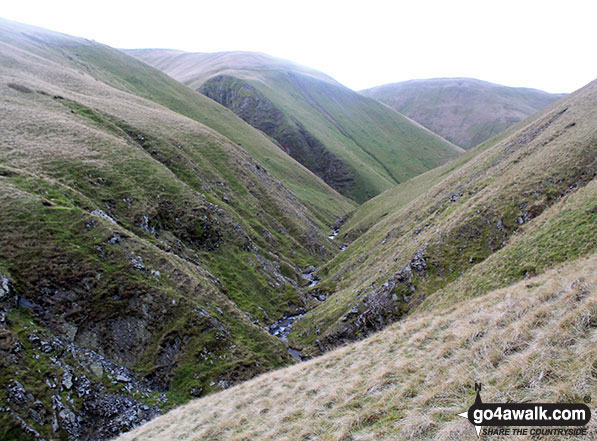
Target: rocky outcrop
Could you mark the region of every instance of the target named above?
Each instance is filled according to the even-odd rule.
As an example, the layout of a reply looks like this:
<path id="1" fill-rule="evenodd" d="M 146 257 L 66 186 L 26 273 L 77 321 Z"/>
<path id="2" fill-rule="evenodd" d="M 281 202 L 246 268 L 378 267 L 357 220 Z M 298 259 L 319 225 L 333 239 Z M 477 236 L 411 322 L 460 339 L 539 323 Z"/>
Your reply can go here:
<path id="1" fill-rule="evenodd" d="M 112 361 L 100 354 L 53 335 L 35 324 L 21 307 L 17 293 L 10 289 L 7 276 L 1 275 L 0 279 L 5 282 L 2 287 L 3 295 L 0 299 L 0 377 L 5 384 L 6 404 L 0 410 L 13 427 L 35 439 L 59 439 L 80 440 L 102 440 L 109 439 L 160 414 L 160 408 L 150 402 L 164 400 L 166 396 L 154 390 L 148 381 L 138 377 L 133 371 Z M 3 425 L 4 434 L 9 433 L 12 429 Z M 22 375 L 22 371 L 28 371 L 28 375 Z"/>
<path id="2" fill-rule="evenodd" d="M 349 167 L 328 150 L 321 141 L 311 134 L 297 118 L 287 115 L 253 86 L 239 79 L 225 75 L 219 75 L 205 82 L 198 91 L 230 109 L 251 125 L 272 137 L 285 152 L 316 174 L 339 193 L 349 195 L 354 185 L 353 174 Z"/>
<path id="3" fill-rule="evenodd" d="M 415 278 L 427 278 L 426 244 L 415 251 L 409 262 L 379 287 L 371 286 L 361 297 L 358 303 L 351 308 L 340 320 L 334 332 L 324 335 L 315 341 L 319 351 L 324 352 L 338 346 L 364 337 L 384 328 L 391 323 L 401 318 L 410 308 L 411 295 L 416 292 Z"/>

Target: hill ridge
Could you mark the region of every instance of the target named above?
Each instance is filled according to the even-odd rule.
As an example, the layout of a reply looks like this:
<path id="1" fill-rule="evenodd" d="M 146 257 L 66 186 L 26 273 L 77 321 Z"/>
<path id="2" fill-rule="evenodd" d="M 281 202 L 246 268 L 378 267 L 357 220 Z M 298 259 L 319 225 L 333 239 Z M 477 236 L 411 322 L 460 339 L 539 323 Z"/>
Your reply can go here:
<path id="1" fill-rule="evenodd" d="M 0 391 L 0 439 L 54 438 L 75 439 L 107 439 L 189 399 L 222 389 L 264 371 L 295 362 L 286 344 L 265 329 L 279 318 L 307 308 L 311 299 L 304 288 L 303 270 L 320 263 L 340 247 L 327 237 L 331 223 L 355 206 L 232 112 L 144 63 L 106 45 L 0 20 L 0 330 L 0 380 L 6 387 Z"/>
<path id="2" fill-rule="evenodd" d="M 276 140 L 292 156 L 323 178 L 332 187 L 353 200 L 360 203 L 396 183 L 442 163 L 460 154 L 462 150 L 442 138 L 374 100 L 366 99 L 321 73 L 271 58 L 257 70 L 251 61 L 245 61 L 243 57 L 253 57 L 242 52 L 219 53 L 208 55 L 188 53 L 171 57 L 159 51 L 135 50 L 130 53 L 162 70 L 173 77 L 233 110 L 244 119 Z M 306 152 L 310 152 L 310 139 L 335 159 L 326 166 L 317 166 Z"/>

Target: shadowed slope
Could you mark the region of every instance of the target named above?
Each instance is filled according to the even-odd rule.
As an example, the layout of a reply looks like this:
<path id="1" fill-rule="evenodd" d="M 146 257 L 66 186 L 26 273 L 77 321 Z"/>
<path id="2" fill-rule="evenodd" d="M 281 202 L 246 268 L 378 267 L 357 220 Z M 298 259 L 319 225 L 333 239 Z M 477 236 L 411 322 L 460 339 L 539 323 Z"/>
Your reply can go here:
<path id="1" fill-rule="evenodd" d="M 142 49 L 127 52 L 159 68 L 173 77 L 228 107 L 252 125 L 275 139 L 283 150 L 310 169 L 338 191 L 358 202 L 362 202 L 395 184 L 436 166 L 457 155 L 461 150 L 396 112 L 343 86 L 322 73 L 262 54 L 239 52 L 209 54 L 193 53 L 182 53 L 178 51 Z"/>

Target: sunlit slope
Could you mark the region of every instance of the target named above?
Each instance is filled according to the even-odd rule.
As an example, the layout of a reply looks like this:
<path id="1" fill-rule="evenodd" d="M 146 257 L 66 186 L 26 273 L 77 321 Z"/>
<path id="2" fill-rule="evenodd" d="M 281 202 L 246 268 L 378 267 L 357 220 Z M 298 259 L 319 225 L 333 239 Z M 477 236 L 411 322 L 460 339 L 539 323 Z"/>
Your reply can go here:
<path id="1" fill-rule="evenodd" d="M 280 147 L 323 179 L 331 186 L 357 202 L 362 202 L 394 185 L 443 163 L 459 154 L 461 150 L 388 107 L 354 92 L 322 73 L 262 54 L 235 52 L 211 54 L 187 53 L 164 50 L 134 50 L 129 52 L 231 109 L 248 122 L 276 140 Z"/>
<path id="2" fill-rule="evenodd" d="M 459 279 L 476 284 L 475 292 L 483 292 L 543 271 L 553 265 L 591 252 L 597 245 L 594 187 L 585 187 L 594 180 L 597 167 L 597 82 L 593 82 L 505 134 L 470 152 L 454 163 L 417 178 L 404 190 L 397 186 L 395 197 L 390 191 L 365 204 L 354 213 L 355 223 L 348 220 L 346 232 L 342 228 L 337 241 L 359 237 L 320 270 L 319 277 L 323 281 L 315 288 L 328 299 L 295 324 L 291 337 L 296 345 L 315 345 L 314 350 L 322 350 L 361 337 L 402 317 L 438 290 Z M 485 275 L 481 278 L 474 276 L 477 270 Z M 367 231 L 358 237 L 358 230 Z M 421 194 L 420 187 L 428 189 Z"/>
<path id="3" fill-rule="evenodd" d="M 361 91 L 365 95 L 376 99 L 417 121 L 446 139 L 466 149 L 470 149 L 561 98 L 565 94 L 552 94 L 534 89 L 509 87 L 469 78 L 436 78 L 438 79 L 416 80 L 384 85 Z"/>
<path id="4" fill-rule="evenodd" d="M 120 437 L 121 441 L 186 440 L 393 440 L 411 439 L 444 441 L 476 439 L 475 429 L 467 420 L 456 415 L 467 410 L 475 400 L 474 383 L 483 383 L 482 399 L 488 402 L 582 402 L 585 396 L 596 396 L 597 386 L 594 365 L 597 355 L 595 328 L 597 321 L 597 257 L 593 255 L 553 269 L 544 274 L 450 307 L 439 314 L 435 311 L 418 313 L 360 342 L 352 344 L 301 364 L 264 375 L 233 388 L 190 403 Z M 597 434 L 597 424 L 593 417 L 589 424 L 590 440 Z M 496 440 L 513 439 L 509 437 L 492 436 Z"/>
<path id="5" fill-rule="evenodd" d="M 352 208 L 353 204 L 333 190 L 323 182 L 283 152 L 266 136 L 257 130 L 252 129 L 232 112 L 184 86 L 158 70 L 138 60 L 110 47 L 81 39 L 62 38 L 57 46 L 49 48 L 43 44 L 43 40 L 37 41 L 33 30 L 28 33 L 33 38 L 23 39 L 12 21 L 2 21 L 3 27 L 14 31 L 13 35 L 3 34 L 3 40 L 8 43 L 12 41 L 34 54 L 41 54 L 48 59 L 62 63 L 67 63 L 75 69 L 85 72 L 97 79 L 121 90 L 143 97 L 206 125 L 240 146 L 266 167 L 270 173 L 295 193 L 301 202 L 310 206 L 323 222 L 331 222 Z"/>
<path id="6" fill-rule="evenodd" d="M 160 72 L 116 50 L 92 42 L 0 20 L 0 317 L 0 381 L 7 386 L 0 394 L 0 439 L 57 438 L 65 439 L 108 438 L 149 418 L 151 414 L 292 362 L 284 344 L 264 331 L 264 326 L 303 305 L 302 267 L 319 264 L 339 249 L 327 236 L 330 222 L 352 205 L 228 110 L 181 85 Z M 273 173 L 274 165 L 263 165 L 247 152 L 249 146 L 267 149 L 284 167 L 276 169 L 300 191 L 293 193 Z M 201 119 L 218 121 L 225 135 L 204 124 Z M 308 206 L 300 201 L 313 195 L 313 203 Z"/>
<path id="7" fill-rule="evenodd" d="M 471 149 L 454 160 L 426 172 L 387 190 L 381 194 L 360 205 L 357 210 L 351 213 L 342 225 L 340 239 L 347 242 L 351 242 L 391 213 L 397 211 L 428 191 L 434 186 L 441 182 L 453 172 L 500 141 L 508 137 L 532 121 L 540 117 L 539 113 L 515 125 L 479 145 L 477 148 Z"/>

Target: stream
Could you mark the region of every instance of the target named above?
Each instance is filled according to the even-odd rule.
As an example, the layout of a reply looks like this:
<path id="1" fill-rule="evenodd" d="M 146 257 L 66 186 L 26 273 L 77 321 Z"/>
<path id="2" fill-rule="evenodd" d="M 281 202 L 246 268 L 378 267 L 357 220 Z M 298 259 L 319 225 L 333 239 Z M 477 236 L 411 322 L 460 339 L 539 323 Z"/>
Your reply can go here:
<path id="1" fill-rule="evenodd" d="M 305 315 L 307 311 L 299 309 L 297 313 L 293 315 L 285 315 L 280 319 L 266 327 L 266 330 L 272 335 L 281 339 L 284 343 L 289 343 L 287 338 L 292 329 L 292 326 L 295 320 Z M 317 269 L 311 265 L 301 274 L 302 278 L 310 282 L 307 288 L 311 288 L 317 285 L 320 281 L 313 276 Z M 301 351 L 291 347 L 288 347 L 289 354 L 298 361 L 303 361 Z M 339 229 L 334 229 L 328 237 L 332 241 L 339 233 Z M 319 296 L 316 298 L 320 301 L 324 301 L 328 298 L 325 296 Z M 341 245 L 341 251 L 344 251 L 347 247 L 347 245 Z"/>
<path id="2" fill-rule="evenodd" d="M 295 320 L 303 316 L 307 312 L 303 312 L 294 315 L 286 316 L 286 315 L 281 319 L 276 321 L 267 327 L 268 332 L 272 335 L 281 339 L 283 342 L 288 343 L 287 337 L 291 330 L 293 324 Z M 288 346 L 288 351 L 290 355 L 294 358 L 299 361 L 303 361 L 302 355 L 300 350 Z"/>

